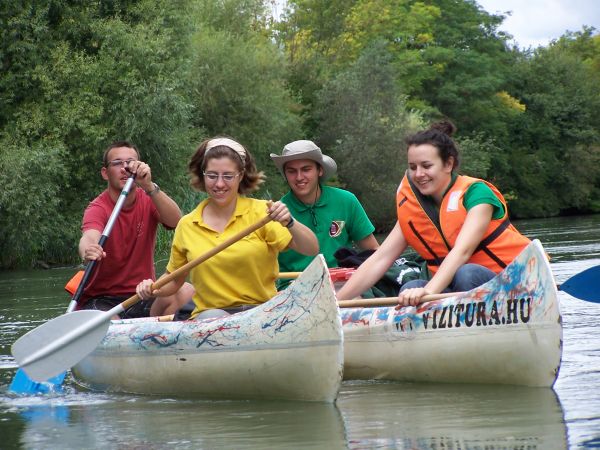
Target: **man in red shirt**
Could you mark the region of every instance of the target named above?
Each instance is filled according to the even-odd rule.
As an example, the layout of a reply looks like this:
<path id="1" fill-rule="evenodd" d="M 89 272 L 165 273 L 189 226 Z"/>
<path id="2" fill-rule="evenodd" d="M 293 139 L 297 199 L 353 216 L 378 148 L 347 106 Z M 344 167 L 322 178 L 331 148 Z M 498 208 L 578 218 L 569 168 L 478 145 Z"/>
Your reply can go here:
<path id="1" fill-rule="evenodd" d="M 152 181 L 152 174 L 149 165 L 139 160 L 139 151 L 133 144 L 121 140 L 110 145 L 104 152 L 101 173 L 102 178 L 107 181 L 107 189 L 92 201 L 85 210 L 82 223 L 82 234 L 79 244 L 79 253 L 86 263 L 95 259 L 97 264 L 91 278 L 82 295 L 79 305 L 79 309 L 91 309 L 108 310 L 135 294 L 135 288 L 140 281 L 148 278 L 155 279 L 154 256 L 156 234 L 159 222 L 169 229 L 174 229 L 182 216 L 178 205 Z M 174 313 L 192 298 L 194 291 L 190 283 L 184 283 L 181 289 L 173 295 L 136 303 L 121 314 L 121 318 L 156 316 Z M 115 206 L 117 200 L 130 174 L 135 174 L 137 187 L 132 188 L 113 227 L 111 235 L 102 248 L 98 243 L 103 230 Z"/>

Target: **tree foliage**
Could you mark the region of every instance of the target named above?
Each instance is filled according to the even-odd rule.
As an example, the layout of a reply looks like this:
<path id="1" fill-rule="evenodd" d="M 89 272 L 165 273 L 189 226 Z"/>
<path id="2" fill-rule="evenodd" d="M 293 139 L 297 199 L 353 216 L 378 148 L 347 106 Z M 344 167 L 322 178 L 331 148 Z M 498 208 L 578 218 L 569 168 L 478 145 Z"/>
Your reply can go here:
<path id="1" fill-rule="evenodd" d="M 84 2 L 59 0 L 20 2 L 1 2 L 3 44 L 1 57 L 4 76 L 0 88 L 0 100 L 7 105 L 0 116 L 1 134 L 4 152 L 0 159 L 6 163 L 13 158 L 5 149 L 11 149 L 21 155 L 31 152 L 27 160 L 31 165 L 43 161 L 46 152 L 49 173 L 65 173 L 69 176 L 41 177 L 24 164 L 17 164 L 10 174 L 34 187 L 33 195 L 4 197 L 1 208 L 12 213 L 3 217 L 6 228 L 16 228 L 23 218 L 18 215 L 33 203 L 41 216 L 56 217 L 53 230 L 32 220 L 11 245 L 27 248 L 30 236 L 37 236 L 27 258 L 33 260 L 51 257 L 52 237 L 57 237 L 62 246 L 61 259 L 73 254 L 77 242 L 73 239 L 85 205 L 99 190 L 101 155 L 107 144 L 116 139 L 130 139 L 141 148 L 144 159 L 151 163 L 160 182 L 161 175 L 180 167 L 178 155 L 189 146 L 189 106 L 182 94 L 183 78 L 179 70 L 188 33 L 179 34 L 188 26 L 182 1 L 158 1 Z M 60 161 L 54 158 L 56 148 L 60 149 Z M 59 195 L 60 200 L 51 198 L 51 193 Z"/>
<path id="2" fill-rule="evenodd" d="M 553 45 L 548 48 L 540 48 L 528 57 L 523 57 L 516 69 L 514 94 L 525 105 L 526 111 L 522 118 L 512 124 L 513 145 L 511 151 L 511 160 L 516 163 L 506 175 L 505 182 L 517 195 L 513 210 L 521 216 L 552 216 L 568 210 L 590 211 L 598 200 L 598 181 L 600 173 L 600 118 L 597 113 L 600 107 L 600 78 L 576 52 L 566 51 L 564 45 Z"/>
<path id="3" fill-rule="evenodd" d="M 508 196 L 513 215 L 524 217 L 600 211 L 600 36 L 590 26 L 564 35 L 548 46 L 524 51 L 508 46 L 509 36 L 498 30 L 505 16 L 488 14 L 473 0 L 292 0 L 279 23 L 268 12 L 273 0 L 25 0 L 0 2 L 0 183 L 0 267 L 69 261 L 74 257 L 82 210 L 105 185 L 99 175 L 102 151 L 112 140 L 129 139 L 137 144 L 160 184 L 188 211 L 199 199 L 188 187 L 186 162 L 202 138 L 228 134 L 246 144 L 269 177 L 261 195 L 278 197 L 286 188 L 268 156 L 293 139 L 311 138 L 338 160 L 340 184 L 361 197 L 374 221 L 383 227 L 394 221 L 393 195 L 405 166 L 404 136 L 443 116 L 458 124 L 463 173 L 490 179 Z"/>
<path id="4" fill-rule="evenodd" d="M 310 107 L 314 102 L 314 96 L 323 84 L 357 60 L 365 49 L 375 42 L 384 42 L 395 67 L 395 79 L 407 96 L 407 106 L 419 109 L 430 117 L 442 114 L 451 117 L 467 132 L 488 128 L 487 121 L 502 111 L 505 105 L 497 100 L 496 95 L 505 82 L 513 55 L 506 48 L 505 41 L 508 37 L 496 30 L 504 16 L 490 15 L 478 7 L 474 1 L 434 0 L 425 1 L 409 0 L 357 0 L 346 2 L 316 2 L 312 0 L 298 0 L 291 2 L 293 8 L 282 27 L 281 38 L 292 64 L 291 86 L 300 94 L 304 104 Z M 316 70 L 305 70 L 312 64 Z"/>
<path id="5" fill-rule="evenodd" d="M 326 84 L 320 94 L 321 98 L 315 112 L 319 122 L 318 141 L 337 160 L 339 183 L 354 192 L 364 205 L 367 213 L 379 229 L 389 228 L 394 216 L 394 194 L 406 167 L 404 138 L 409 133 L 414 132 L 423 125 L 420 116 L 406 110 L 406 98 L 400 91 L 395 83 L 393 74 L 392 57 L 383 42 L 378 42 L 365 51 L 355 64 Z"/>
<path id="6" fill-rule="evenodd" d="M 0 140 L 3 151 L 0 155 L 0 182 L 2 186 L 0 193 L 0 231 L 0 267 L 12 267 L 18 265 L 33 266 L 39 257 L 52 258 L 56 261 L 64 256 L 64 238 L 74 238 L 72 234 L 63 232 L 67 222 L 60 212 L 65 208 L 64 201 L 61 196 L 61 188 L 68 179 L 68 173 L 65 168 L 64 163 L 66 153 L 60 142 L 49 139 L 41 139 L 30 145 L 25 144 L 26 141 L 16 136 L 12 138 L 4 138 Z"/>
<path id="7" fill-rule="evenodd" d="M 208 136 L 231 135 L 245 145 L 254 156 L 258 167 L 267 173 L 271 181 L 269 188 L 274 194 L 281 194 L 284 188 L 282 179 L 269 158 L 270 152 L 280 153 L 280 149 L 288 142 L 298 139 L 301 134 L 301 120 L 294 112 L 295 104 L 285 85 L 285 62 L 274 46 L 259 35 L 240 43 L 239 37 L 228 31 L 207 28 L 198 32 L 193 43 L 192 75 L 188 84 L 190 100 L 196 107 L 192 120 L 193 126 L 204 128 Z"/>
<path id="8" fill-rule="evenodd" d="M 185 168 L 190 155 L 203 135 L 228 133 L 255 146 L 264 167 L 267 153 L 281 147 L 283 140 L 297 136 L 299 120 L 292 114 L 293 102 L 284 87 L 284 64 L 273 43 L 267 39 L 269 22 L 263 2 L 246 0 L 224 2 L 207 0 L 133 0 L 86 2 L 67 0 L 6 2 L 0 3 L 0 57 L 3 73 L 0 83 L 0 137 L 0 164 L 4 169 L 0 177 L 9 177 L 20 182 L 0 196 L 2 235 L 0 251 L 12 257 L 1 262 L 4 267 L 39 260 L 55 262 L 74 258 L 79 225 L 84 206 L 105 186 L 99 175 L 103 149 L 113 140 L 128 139 L 140 147 L 142 158 L 152 166 L 154 178 L 180 202 L 190 194 Z M 54 226 L 43 226 L 36 220 L 25 220 L 20 212 L 30 210 L 32 204 L 39 215 L 54 218 Z M 221 34 L 222 42 L 202 31 L 226 26 L 237 31 L 236 35 Z M 28 166 L 47 163 L 47 174 L 43 178 Z M 213 66 L 208 78 L 202 71 L 202 57 Z M 229 85 L 219 84 L 218 79 L 229 74 Z M 237 11 L 236 23 L 230 22 L 230 11 Z M 21 230 L 9 236 L 7 230 Z M 207 89 L 214 89 L 212 98 Z"/>

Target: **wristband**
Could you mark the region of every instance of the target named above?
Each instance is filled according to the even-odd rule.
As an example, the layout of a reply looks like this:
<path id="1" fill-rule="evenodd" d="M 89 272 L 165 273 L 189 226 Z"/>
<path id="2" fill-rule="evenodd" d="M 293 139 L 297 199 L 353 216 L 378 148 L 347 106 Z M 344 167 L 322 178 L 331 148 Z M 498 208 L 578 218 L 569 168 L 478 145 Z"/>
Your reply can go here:
<path id="1" fill-rule="evenodd" d="M 295 219 L 290 214 L 290 219 L 286 225 L 284 226 L 289 229 L 292 228 L 293 224 L 295 223 Z"/>
<path id="2" fill-rule="evenodd" d="M 151 197 L 159 192 L 160 192 L 160 187 L 155 183 L 153 183 L 153 189 L 144 192 Z"/>

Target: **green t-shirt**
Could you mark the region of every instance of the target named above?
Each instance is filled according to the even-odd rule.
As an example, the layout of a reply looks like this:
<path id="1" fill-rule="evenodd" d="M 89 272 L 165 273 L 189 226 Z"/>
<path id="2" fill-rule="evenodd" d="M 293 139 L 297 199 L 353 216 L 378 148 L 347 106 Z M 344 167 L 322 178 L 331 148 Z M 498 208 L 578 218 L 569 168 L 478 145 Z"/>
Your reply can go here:
<path id="1" fill-rule="evenodd" d="M 479 181 L 472 184 L 468 189 L 463 198 L 463 205 L 468 212 L 473 207 L 480 204 L 491 204 L 493 207 L 492 219 L 501 219 L 504 215 L 504 206 L 488 185 L 483 182 Z"/>
<path id="2" fill-rule="evenodd" d="M 314 205 L 307 205 L 298 200 L 291 191 L 282 197 L 281 201 L 286 204 L 294 218 L 312 230 L 316 235 L 319 243 L 320 251 L 325 257 L 328 267 L 337 267 L 337 262 L 333 254 L 341 247 L 351 247 L 353 243 L 361 240 L 373 233 L 375 229 L 357 198 L 350 192 L 337 188 L 326 186 L 321 186 L 321 195 Z M 293 250 L 288 250 L 279 254 L 278 258 L 281 272 L 295 271 L 303 271 L 314 258 L 313 256 L 304 256 Z"/>

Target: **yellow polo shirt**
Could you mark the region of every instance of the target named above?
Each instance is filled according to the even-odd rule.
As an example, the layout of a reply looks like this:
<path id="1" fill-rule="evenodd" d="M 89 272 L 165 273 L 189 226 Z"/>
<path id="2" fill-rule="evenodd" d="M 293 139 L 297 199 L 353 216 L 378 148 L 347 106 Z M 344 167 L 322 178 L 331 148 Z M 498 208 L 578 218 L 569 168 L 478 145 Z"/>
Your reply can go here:
<path id="1" fill-rule="evenodd" d="M 192 318 L 202 311 L 208 309 L 232 307 L 247 304 L 261 304 L 276 294 L 275 280 L 279 271 L 277 259 L 279 253 L 287 248 L 292 238 L 290 232 L 278 222 L 269 222 L 264 226 L 192 269 L 189 276 L 196 292 L 193 299 L 196 306 L 192 314 Z M 172 272 L 264 218 L 267 213 L 267 201 L 238 196 L 235 211 L 222 233 L 215 231 L 203 221 L 202 212 L 210 199 L 203 200 L 194 211 L 182 217 L 175 231 L 167 271 Z"/>

